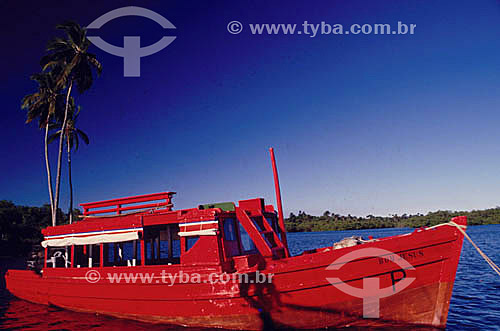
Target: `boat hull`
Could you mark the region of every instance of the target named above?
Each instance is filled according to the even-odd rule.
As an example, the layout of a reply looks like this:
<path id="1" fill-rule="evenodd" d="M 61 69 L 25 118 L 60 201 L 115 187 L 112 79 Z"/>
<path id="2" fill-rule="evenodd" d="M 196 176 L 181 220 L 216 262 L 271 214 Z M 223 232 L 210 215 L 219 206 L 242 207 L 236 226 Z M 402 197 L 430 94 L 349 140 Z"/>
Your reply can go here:
<path id="1" fill-rule="evenodd" d="M 206 281 L 210 274 L 224 274 L 223 267 L 214 265 L 184 266 L 180 265 L 101 268 L 91 269 L 100 273 L 101 279 L 93 284 L 85 278 L 90 268 L 47 268 L 42 277 L 30 271 L 9 270 L 6 276 L 7 289 L 19 298 L 41 304 L 49 304 L 76 311 L 92 312 L 156 323 L 164 323 L 196 327 L 216 327 L 229 329 L 314 328 L 356 326 L 427 326 L 445 328 L 449 305 L 464 236 L 454 226 L 442 226 L 434 229 L 417 230 L 411 234 L 386 238 L 361 245 L 339 249 L 323 248 L 306 254 L 278 260 L 266 260 L 259 264 L 259 272 L 267 275 L 272 274 L 272 280 L 259 283 L 250 270 L 245 271 L 251 277 L 249 282 L 214 283 Z M 365 279 L 376 279 L 377 288 L 391 290 L 374 301 L 357 296 L 354 292 L 346 293 L 346 284 L 352 288 L 365 289 Z M 180 273 L 201 275 L 201 282 L 166 283 L 159 276 L 164 269 L 170 274 Z M 155 274 L 151 281 L 144 282 L 139 279 L 133 282 L 110 283 L 111 273 Z M 457 218 L 454 222 L 465 225 L 465 218 Z M 356 257 L 346 263 L 344 257 L 352 255 Z M 410 283 L 402 289 L 397 287 L 405 282 Z M 410 264 L 402 266 L 403 260 Z M 381 250 L 389 253 L 380 254 Z"/>

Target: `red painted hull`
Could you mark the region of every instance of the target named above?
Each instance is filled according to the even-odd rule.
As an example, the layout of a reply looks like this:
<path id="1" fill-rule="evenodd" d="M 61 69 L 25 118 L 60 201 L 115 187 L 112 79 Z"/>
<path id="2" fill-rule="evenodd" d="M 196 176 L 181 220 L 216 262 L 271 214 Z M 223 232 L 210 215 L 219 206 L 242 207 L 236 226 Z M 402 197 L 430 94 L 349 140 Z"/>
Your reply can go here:
<path id="1" fill-rule="evenodd" d="M 284 259 L 263 261 L 259 267 L 261 273 L 273 273 L 272 283 L 258 284 L 242 284 L 230 282 L 226 284 L 194 283 L 177 283 L 171 286 L 154 281 L 148 284 L 142 282 L 111 284 L 105 278 L 94 284 L 85 281 L 85 275 L 89 268 L 47 268 L 41 277 L 30 271 L 11 270 L 6 274 L 7 289 L 16 296 L 35 303 L 53 305 L 77 311 L 96 312 L 103 314 L 152 322 L 198 327 L 217 327 L 231 329 L 296 328 L 315 328 L 353 326 L 427 326 L 445 328 L 450 301 L 464 236 L 453 226 L 442 226 L 434 229 L 416 231 L 411 234 L 386 238 L 361 245 L 334 250 L 328 248 Z M 392 287 L 395 273 L 400 267 L 388 259 L 404 257 L 415 269 L 406 271 L 407 276 L 416 279 L 402 291 L 379 300 L 379 318 L 363 318 L 363 300 L 345 293 L 330 283 L 326 278 L 337 277 L 351 286 L 363 288 L 363 278 L 378 278 L 381 288 Z M 199 273 L 203 280 L 210 272 L 222 273 L 222 267 L 218 265 L 190 266 L 173 265 L 169 266 L 154 266 L 95 268 L 104 278 L 109 272 L 144 273 L 160 275 L 162 270 L 173 274 L 181 270 L 185 273 Z M 347 253 L 356 251 L 364 248 L 379 248 L 395 253 L 393 256 L 360 258 L 345 264 L 338 270 L 326 270 L 331 263 Z M 454 222 L 466 224 L 465 218 L 456 218 Z"/>

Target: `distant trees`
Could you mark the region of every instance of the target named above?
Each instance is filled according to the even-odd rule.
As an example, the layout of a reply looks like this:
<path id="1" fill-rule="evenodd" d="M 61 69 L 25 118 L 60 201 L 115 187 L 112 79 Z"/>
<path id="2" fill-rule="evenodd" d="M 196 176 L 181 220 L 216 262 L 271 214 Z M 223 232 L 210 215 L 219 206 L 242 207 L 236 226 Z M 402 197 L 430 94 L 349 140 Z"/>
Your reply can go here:
<path id="1" fill-rule="evenodd" d="M 17 206 L 8 201 L 0 201 L 0 255 L 5 256 L 13 256 L 26 254 L 33 244 L 39 244 L 43 238 L 40 232 L 42 228 L 46 226 L 51 221 L 52 213 L 51 206 L 47 204 L 41 207 L 29 207 Z"/>
<path id="2" fill-rule="evenodd" d="M 26 255 L 31 249 L 33 245 L 39 245 L 43 238 L 41 230 L 51 223 L 52 215 L 51 205 L 47 204 L 40 207 L 19 206 L 9 201 L 0 200 L 0 256 L 17 256 Z M 58 219 L 66 218 L 69 216 L 58 209 L 57 214 Z M 77 217 L 80 210 L 74 210 L 74 216 Z"/>
<path id="3" fill-rule="evenodd" d="M 349 230 L 376 228 L 382 228 L 403 227 L 416 228 L 424 226 L 430 226 L 449 221 L 453 217 L 462 215 L 467 216 L 469 225 L 496 224 L 500 224 L 500 207 L 478 211 L 441 211 L 431 212 L 425 215 L 419 213 L 415 215 L 404 214 L 400 216 L 395 214 L 388 217 L 384 217 L 369 215 L 365 217 L 358 217 L 350 215 L 344 216 L 327 211 L 321 216 L 315 216 L 309 215 L 301 210 L 297 216 L 291 212 L 289 218 L 284 220 L 288 232 L 326 231 Z"/>

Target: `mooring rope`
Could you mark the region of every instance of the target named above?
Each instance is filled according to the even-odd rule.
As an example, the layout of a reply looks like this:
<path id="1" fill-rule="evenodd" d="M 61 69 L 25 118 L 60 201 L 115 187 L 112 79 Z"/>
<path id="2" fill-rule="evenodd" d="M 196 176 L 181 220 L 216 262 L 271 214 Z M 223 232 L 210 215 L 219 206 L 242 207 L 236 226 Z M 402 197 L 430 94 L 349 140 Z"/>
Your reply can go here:
<path id="1" fill-rule="evenodd" d="M 464 230 L 467 227 L 464 225 L 460 225 L 452 221 L 449 222 L 440 224 L 430 227 L 426 228 L 429 229 L 447 225 L 451 226 L 455 226 L 473 246 L 477 251 L 496 273 L 500 276 L 500 267 L 493 262 L 473 241 Z"/>

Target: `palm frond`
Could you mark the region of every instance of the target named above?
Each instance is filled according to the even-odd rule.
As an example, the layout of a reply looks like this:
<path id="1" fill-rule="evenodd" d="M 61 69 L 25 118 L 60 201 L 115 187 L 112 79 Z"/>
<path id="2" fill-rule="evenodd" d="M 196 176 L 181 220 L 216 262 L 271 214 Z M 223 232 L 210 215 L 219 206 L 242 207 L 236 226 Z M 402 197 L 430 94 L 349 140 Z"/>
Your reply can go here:
<path id="1" fill-rule="evenodd" d="M 49 51 L 57 52 L 64 51 L 71 49 L 71 45 L 68 42 L 68 41 L 62 38 L 58 37 L 52 39 L 47 43 L 46 50 Z"/>
<path id="2" fill-rule="evenodd" d="M 59 131 L 55 133 L 51 133 L 53 134 L 49 135 L 48 140 L 48 144 L 52 143 L 52 142 L 58 138 L 59 138 L 60 134 L 60 131 Z"/>
<path id="3" fill-rule="evenodd" d="M 89 89 L 92 85 L 93 81 L 92 71 L 91 67 L 87 61 L 80 61 L 78 65 L 75 68 L 75 80 L 79 92 L 82 93 Z"/>
<path id="4" fill-rule="evenodd" d="M 82 29 L 79 24 L 73 21 L 67 21 L 62 24 L 57 25 L 56 28 L 59 29 L 64 30 L 68 37 L 68 39 L 76 45 L 80 45 L 81 43 L 81 34 L 80 32 Z"/>
<path id="5" fill-rule="evenodd" d="M 81 130 L 80 129 L 76 129 L 77 135 L 79 135 L 85 143 L 87 146 L 90 142 L 90 141 L 86 133 L 85 133 Z"/>
<path id="6" fill-rule="evenodd" d="M 91 53 L 87 53 L 87 57 L 88 61 L 96 70 L 99 77 L 102 72 L 102 64 L 97 60 L 96 55 L 95 55 Z"/>

